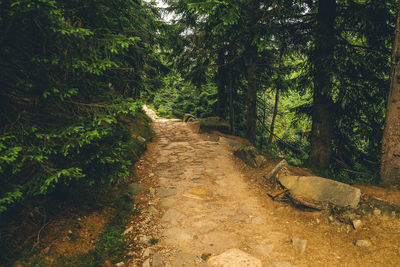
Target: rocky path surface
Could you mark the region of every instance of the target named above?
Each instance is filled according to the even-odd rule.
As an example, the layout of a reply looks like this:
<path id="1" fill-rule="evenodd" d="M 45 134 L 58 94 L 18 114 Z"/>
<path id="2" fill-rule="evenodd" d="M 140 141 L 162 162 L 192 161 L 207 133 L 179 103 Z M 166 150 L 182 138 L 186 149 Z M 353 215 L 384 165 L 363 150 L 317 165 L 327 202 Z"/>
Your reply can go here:
<path id="1" fill-rule="evenodd" d="M 233 157 L 232 148 L 224 139 L 196 133 L 187 124 L 173 120 L 161 119 L 152 114 L 156 120 L 153 126 L 156 136 L 142 162 L 142 171 L 139 175 L 142 182 L 150 190 L 143 198 L 148 205 L 147 212 L 151 218 L 146 220 L 142 220 L 141 224 L 148 224 L 149 232 L 143 237 L 147 243 L 142 259 L 134 262 L 132 266 L 175 266 L 228 266 L 232 267 L 259 266 L 356 266 L 389 266 L 399 260 L 400 242 L 390 247 L 392 260 L 381 259 L 380 251 L 370 247 L 371 242 L 364 248 L 356 247 L 355 242 L 360 239 L 374 240 L 370 232 L 352 231 L 346 226 L 332 226 L 323 214 L 298 211 L 287 204 L 273 202 L 265 196 L 265 192 L 240 168 L 240 163 Z M 157 241 L 151 243 L 150 236 Z"/>

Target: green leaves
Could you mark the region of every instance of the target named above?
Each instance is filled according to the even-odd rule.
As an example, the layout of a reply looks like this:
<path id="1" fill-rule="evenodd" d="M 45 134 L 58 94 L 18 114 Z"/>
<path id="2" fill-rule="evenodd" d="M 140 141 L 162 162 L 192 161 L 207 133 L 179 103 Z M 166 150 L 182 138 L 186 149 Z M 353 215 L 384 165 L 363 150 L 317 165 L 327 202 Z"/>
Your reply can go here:
<path id="1" fill-rule="evenodd" d="M 129 170 L 134 159 L 130 151 L 143 150 L 143 145 L 137 145 L 132 141 L 129 121 L 141 114 L 141 102 L 137 100 L 140 91 L 150 90 L 157 86 L 159 71 L 163 67 L 154 48 L 160 49 L 156 32 L 160 24 L 158 12 L 142 1 L 112 0 L 108 1 L 72 0 L 1 0 L 0 5 L 0 45 L 0 56 L 4 63 L 0 67 L 0 152 L 0 213 L 18 201 L 38 195 L 45 195 L 61 186 L 66 187 L 79 184 L 83 187 L 117 183 L 129 175 Z"/>

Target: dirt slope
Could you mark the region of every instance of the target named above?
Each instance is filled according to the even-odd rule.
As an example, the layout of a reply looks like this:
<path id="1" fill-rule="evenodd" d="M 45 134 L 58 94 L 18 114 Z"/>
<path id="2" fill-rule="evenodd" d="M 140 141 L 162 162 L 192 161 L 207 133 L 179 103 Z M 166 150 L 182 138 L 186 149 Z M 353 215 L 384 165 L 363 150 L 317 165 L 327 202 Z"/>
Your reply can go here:
<path id="1" fill-rule="evenodd" d="M 208 257 L 218 255 L 231 248 L 237 248 L 260 260 L 264 266 L 400 266 L 400 220 L 386 216 L 365 215 L 362 219 L 362 227 L 356 231 L 346 224 L 328 220 L 328 216 L 319 212 L 306 212 L 298 210 L 286 203 L 274 202 L 266 196 L 266 189 L 257 182 L 262 174 L 272 168 L 273 163 L 262 170 L 251 170 L 233 156 L 231 147 L 223 140 L 214 135 L 195 133 L 187 124 L 177 121 L 157 118 L 153 125 L 156 135 L 148 150 L 137 167 L 139 179 L 149 190 L 139 195 L 136 201 L 142 210 L 142 215 L 131 224 L 135 227 L 131 256 L 128 263 L 132 266 L 207 266 Z M 303 254 L 291 243 L 292 237 L 308 240 Z M 363 248 L 355 246 L 355 242 L 361 239 L 370 240 L 371 246 Z"/>

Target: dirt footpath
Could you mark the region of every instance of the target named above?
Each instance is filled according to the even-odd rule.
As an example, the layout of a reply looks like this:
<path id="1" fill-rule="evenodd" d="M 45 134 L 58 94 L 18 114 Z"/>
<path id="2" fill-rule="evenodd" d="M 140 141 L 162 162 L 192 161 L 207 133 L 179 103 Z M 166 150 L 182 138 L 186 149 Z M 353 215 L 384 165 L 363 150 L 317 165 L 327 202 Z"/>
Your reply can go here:
<path id="1" fill-rule="evenodd" d="M 332 266 L 400 266 L 400 226 L 399 219 L 381 215 L 364 215 L 360 229 L 354 230 L 351 226 L 334 220 L 325 214 L 318 212 L 307 212 L 298 210 L 287 203 L 275 202 L 266 196 L 266 189 L 256 181 L 272 166 L 266 166 L 265 170 L 251 170 L 232 155 L 233 148 L 222 138 L 206 134 L 197 134 L 186 124 L 175 120 L 157 119 L 153 125 L 156 135 L 148 150 L 137 166 L 140 183 L 147 187 L 146 191 L 137 196 L 137 204 L 143 213 L 131 225 L 135 227 L 131 256 L 129 264 L 133 266 Z M 355 246 L 356 240 L 368 240 L 366 247 Z"/>

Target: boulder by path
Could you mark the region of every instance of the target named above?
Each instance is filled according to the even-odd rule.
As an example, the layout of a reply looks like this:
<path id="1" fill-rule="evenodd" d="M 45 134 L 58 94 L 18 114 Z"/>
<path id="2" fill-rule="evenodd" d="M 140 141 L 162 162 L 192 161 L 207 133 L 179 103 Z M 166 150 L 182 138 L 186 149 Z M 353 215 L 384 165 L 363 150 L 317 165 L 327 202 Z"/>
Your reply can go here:
<path id="1" fill-rule="evenodd" d="M 230 133 L 231 131 L 229 123 L 228 123 L 219 117 L 209 117 L 200 120 L 200 126 L 199 133 L 201 133 L 213 131 L 219 131 L 223 133 Z"/>
<path id="2" fill-rule="evenodd" d="M 265 162 L 265 158 L 255 147 L 251 146 L 245 146 L 234 151 L 234 155 L 251 167 L 256 168 L 258 168 L 262 166 Z"/>
<path id="3" fill-rule="evenodd" d="M 356 208 L 360 200 L 361 193 L 359 189 L 343 183 L 328 179 L 320 177 L 314 176 L 282 176 L 277 179 L 286 188 L 295 194 L 314 201 L 331 203 L 340 207 L 344 207 L 349 206 L 353 208 Z"/>

